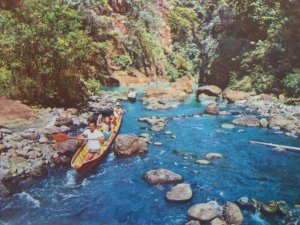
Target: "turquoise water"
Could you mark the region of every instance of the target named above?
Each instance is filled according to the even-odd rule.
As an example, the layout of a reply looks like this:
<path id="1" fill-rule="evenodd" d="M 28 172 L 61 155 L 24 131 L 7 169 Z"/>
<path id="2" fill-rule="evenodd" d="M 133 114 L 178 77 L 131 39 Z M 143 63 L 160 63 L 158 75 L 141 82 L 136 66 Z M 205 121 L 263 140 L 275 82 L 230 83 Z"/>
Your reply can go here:
<path id="1" fill-rule="evenodd" d="M 104 162 L 92 174 L 80 175 L 70 169 L 54 169 L 46 179 L 39 180 L 31 187 L 0 202 L 0 224 L 106 224 L 110 225 L 127 224 L 145 225 L 156 224 L 168 225 L 175 224 L 181 225 L 188 220 L 187 211 L 193 204 L 215 200 L 222 204 L 225 200 L 233 201 L 243 196 L 249 197 L 264 201 L 283 200 L 291 205 L 300 203 L 299 187 L 300 183 L 300 154 L 292 152 L 277 152 L 268 147 L 250 144 L 247 140 L 254 140 L 277 143 L 287 145 L 300 146 L 300 140 L 275 133 L 271 130 L 258 128 L 236 127 L 231 130 L 225 130 L 220 127 L 221 124 L 231 122 L 235 116 L 207 116 L 184 118 L 178 119 L 175 115 L 191 115 L 204 110 L 204 106 L 190 96 L 179 108 L 166 111 L 147 111 L 140 101 L 133 103 L 124 103 L 122 107 L 127 110 L 120 133 L 130 133 L 135 134 L 148 133 L 153 135 L 153 141 L 163 142 L 162 146 L 149 145 L 147 154 L 130 158 L 117 158 L 111 153 Z M 147 184 L 143 179 L 143 174 L 149 170 L 163 167 L 183 175 L 185 182 L 190 183 L 194 194 L 193 198 L 190 202 L 182 203 L 170 203 L 165 200 L 166 193 L 173 185 L 154 186 Z M 166 129 L 171 131 L 178 138 L 172 139 L 161 132 L 154 134 L 147 125 L 137 122 L 138 117 L 156 115 L 169 117 Z M 245 219 L 243 224 L 253 225 L 266 224 L 282 224 L 278 221 L 269 221 L 257 214 L 249 214 L 245 212 Z M 212 165 L 203 166 L 193 163 L 198 159 L 202 159 L 205 154 L 211 152 L 222 153 L 226 158 L 212 161 Z M 224 109 L 231 111 L 243 111 L 236 107 L 223 105 Z"/>

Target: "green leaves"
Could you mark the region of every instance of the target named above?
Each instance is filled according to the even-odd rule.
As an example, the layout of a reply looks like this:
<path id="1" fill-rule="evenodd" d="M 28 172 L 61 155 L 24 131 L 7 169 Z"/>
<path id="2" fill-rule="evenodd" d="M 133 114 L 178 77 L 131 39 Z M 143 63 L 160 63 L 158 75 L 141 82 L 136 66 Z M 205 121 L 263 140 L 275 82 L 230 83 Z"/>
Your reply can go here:
<path id="1" fill-rule="evenodd" d="M 81 29 L 81 20 L 78 12 L 61 3 L 59 0 L 54 0 L 50 2 L 46 0 L 35 1 L 25 0 L 23 7 L 14 11 L 0 11 L 0 47 L 1 51 L 0 62 L 0 70 L 8 71 L 5 74 L 6 79 L 0 79 L 0 87 L 3 93 L 7 93 L 12 97 L 32 103 L 37 103 L 47 105 L 56 105 L 71 106 L 80 102 L 84 102 L 87 95 L 87 90 L 83 82 L 83 79 L 93 75 L 99 62 L 97 61 L 100 50 L 100 45 L 93 44 L 93 40 Z M 17 88 L 9 89 L 6 83 Z"/>

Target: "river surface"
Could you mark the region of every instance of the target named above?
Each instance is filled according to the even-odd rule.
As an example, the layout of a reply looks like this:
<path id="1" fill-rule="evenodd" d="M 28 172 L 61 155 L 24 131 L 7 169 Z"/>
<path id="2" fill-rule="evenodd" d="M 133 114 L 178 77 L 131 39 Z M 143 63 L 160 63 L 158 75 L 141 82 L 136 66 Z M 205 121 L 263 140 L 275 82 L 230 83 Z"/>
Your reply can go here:
<path id="1" fill-rule="evenodd" d="M 163 142 L 162 146 L 148 145 L 148 154 L 129 158 L 117 158 L 111 153 L 103 163 L 92 173 L 84 175 L 78 174 L 69 168 L 64 168 L 51 170 L 47 178 L 36 181 L 33 186 L 7 199 L 0 199 L 0 224 L 58 224 L 126 225 L 149 225 L 153 224 L 166 225 L 181 225 L 188 221 L 187 210 L 194 204 L 215 200 L 222 204 L 227 200 L 232 201 L 244 196 L 257 199 L 262 201 L 283 200 L 291 205 L 300 203 L 300 154 L 293 152 L 277 152 L 268 147 L 251 144 L 247 140 L 255 140 L 276 143 L 286 145 L 300 146 L 300 140 L 276 133 L 268 129 L 241 127 L 237 126 L 230 130 L 223 129 L 219 126 L 224 123 L 229 123 L 236 117 L 231 115 L 221 116 L 214 116 L 204 115 L 199 117 L 183 118 L 175 118 L 176 115 L 191 115 L 204 110 L 206 104 L 198 103 L 192 95 L 185 102 L 175 109 L 164 111 L 147 111 L 141 102 L 132 103 L 126 102 L 121 106 L 128 111 L 125 115 L 120 133 L 133 134 L 150 133 L 153 137 L 153 141 Z M 166 168 L 183 175 L 185 182 L 190 183 L 193 190 L 193 199 L 186 203 L 170 203 L 165 200 L 165 195 L 173 185 L 156 186 L 147 184 L 143 179 L 143 174 L 149 170 L 158 168 Z M 169 117 L 166 129 L 177 135 L 175 140 L 161 132 L 154 134 L 146 124 L 138 122 L 138 118 L 153 115 Z M 244 225 L 277 224 L 284 224 L 279 220 L 272 220 L 264 218 L 257 214 L 250 214 L 244 211 Z M 223 154 L 225 158 L 213 160 L 211 165 L 203 166 L 193 163 L 198 159 L 202 159 L 205 153 L 215 152 Z M 221 104 L 222 110 L 242 112 L 238 107 Z M 125 88 L 115 88 L 124 91 Z"/>

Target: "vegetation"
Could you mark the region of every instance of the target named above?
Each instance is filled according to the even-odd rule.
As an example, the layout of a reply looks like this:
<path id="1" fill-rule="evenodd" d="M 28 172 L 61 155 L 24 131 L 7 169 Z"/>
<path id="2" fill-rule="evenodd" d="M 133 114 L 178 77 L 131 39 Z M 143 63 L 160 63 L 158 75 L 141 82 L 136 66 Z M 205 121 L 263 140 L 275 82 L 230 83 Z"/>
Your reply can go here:
<path id="1" fill-rule="evenodd" d="M 166 0 L 159 3 L 155 0 L 144 1 L 140 0 L 112 1 L 104 0 L 38 0 L 5 0 L 0 6 L 0 71 L 0 95 L 34 104 L 71 106 L 85 102 L 89 93 L 99 94 L 101 81 L 105 80 L 110 74 L 112 64 L 123 70 L 130 68 L 138 69 L 149 77 L 168 76 L 171 82 L 184 75 L 200 76 L 202 82 L 210 82 L 248 91 L 283 93 L 290 96 L 299 97 L 300 39 L 300 22 L 297 9 L 299 5 L 298 1 L 278 0 L 246 0 L 242 2 L 238 0 L 221 0 L 209 1 L 189 0 L 185 1 L 175 0 Z"/>
<path id="2" fill-rule="evenodd" d="M 247 39 L 251 46 L 240 52 L 236 57 L 239 67 L 235 68 L 234 72 L 236 73 L 239 80 L 246 76 L 251 77 L 252 83 L 252 88 L 258 92 L 264 92 L 281 93 L 283 90 L 287 95 L 299 96 L 299 74 L 297 69 L 300 65 L 299 56 L 299 52 L 300 48 L 299 44 L 300 36 L 299 28 L 300 24 L 296 8 L 300 6 L 296 1 L 276 0 L 272 1 L 266 0 L 260 0 L 254 1 L 248 0 L 243 2 L 232 0 L 231 4 L 235 15 L 234 27 L 238 28 L 233 35 L 238 38 L 242 38 Z"/>
<path id="3" fill-rule="evenodd" d="M 83 82 L 84 80 L 93 75 L 96 66 L 90 63 L 98 58 L 99 45 L 92 40 L 81 27 L 81 18 L 76 10 L 70 9 L 67 5 L 62 5 L 60 0 L 54 0 L 50 2 L 46 0 L 34 1 L 23 1 L 23 7 L 10 11 L 1 10 L 0 19 L 0 46 L 1 50 L 0 59 L 0 68 L 1 74 L 0 85 L 2 93 L 12 98 L 45 105 L 60 104 L 66 106 L 70 106 L 80 102 L 84 102 L 87 95 L 87 89 Z"/>

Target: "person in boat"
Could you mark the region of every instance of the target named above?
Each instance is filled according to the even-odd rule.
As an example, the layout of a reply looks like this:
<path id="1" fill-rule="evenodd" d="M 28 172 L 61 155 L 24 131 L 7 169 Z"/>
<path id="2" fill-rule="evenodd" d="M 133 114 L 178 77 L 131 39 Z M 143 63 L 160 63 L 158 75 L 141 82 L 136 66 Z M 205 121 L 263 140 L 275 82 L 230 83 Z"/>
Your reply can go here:
<path id="1" fill-rule="evenodd" d="M 97 127 L 100 127 L 101 125 L 104 121 L 103 122 L 103 118 L 102 114 L 99 114 L 99 115 L 97 119 Z"/>
<path id="2" fill-rule="evenodd" d="M 98 155 L 100 154 L 100 150 L 101 144 L 104 144 L 105 140 L 104 134 L 100 131 L 96 129 L 96 122 L 92 120 L 88 122 L 88 129 L 86 130 L 81 134 L 78 137 L 79 140 L 85 138 L 92 139 L 96 139 L 94 140 L 88 140 L 87 144 L 89 151 L 86 155 L 84 160 L 87 161 L 92 159 Z"/>
<path id="3" fill-rule="evenodd" d="M 136 92 L 134 88 L 130 88 L 128 91 L 127 96 L 128 101 L 133 102 L 137 101 L 136 100 Z"/>
<path id="4" fill-rule="evenodd" d="M 113 112 L 115 118 L 118 120 L 119 117 L 120 119 L 120 115 L 123 115 L 126 111 L 121 108 L 121 106 L 120 102 L 117 102 L 115 105 Z"/>
<path id="5" fill-rule="evenodd" d="M 104 121 L 101 123 L 99 127 L 103 128 L 102 129 L 102 131 L 106 140 L 109 140 L 111 136 L 111 132 L 113 131 L 114 127 L 114 126 L 111 122 L 110 117 L 105 117 Z"/>

